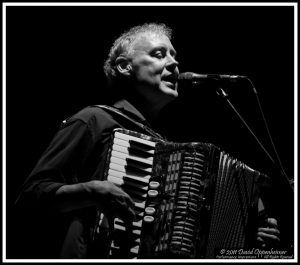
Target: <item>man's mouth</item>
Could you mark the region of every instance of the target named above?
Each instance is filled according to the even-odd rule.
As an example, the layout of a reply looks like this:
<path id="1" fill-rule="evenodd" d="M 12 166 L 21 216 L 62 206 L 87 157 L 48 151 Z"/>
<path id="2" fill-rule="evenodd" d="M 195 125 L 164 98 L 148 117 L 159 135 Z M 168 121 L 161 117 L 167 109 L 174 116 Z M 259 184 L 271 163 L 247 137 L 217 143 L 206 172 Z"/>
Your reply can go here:
<path id="1" fill-rule="evenodd" d="M 171 84 L 172 86 L 176 86 L 175 85 L 177 81 L 177 77 L 176 79 L 175 75 L 170 75 L 162 77 L 162 81 L 166 83 Z"/>

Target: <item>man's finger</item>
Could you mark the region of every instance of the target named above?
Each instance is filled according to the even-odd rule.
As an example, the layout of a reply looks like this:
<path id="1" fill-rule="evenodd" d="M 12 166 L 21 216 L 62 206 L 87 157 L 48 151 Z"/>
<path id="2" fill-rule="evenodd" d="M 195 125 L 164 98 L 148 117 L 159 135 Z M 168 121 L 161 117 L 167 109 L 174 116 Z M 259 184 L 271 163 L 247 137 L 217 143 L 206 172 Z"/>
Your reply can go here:
<path id="1" fill-rule="evenodd" d="M 268 234 L 271 234 L 279 236 L 280 235 L 280 231 L 279 230 L 275 228 L 261 227 L 256 231 L 261 232 Z"/>
<path id="2" fill-rule="evenodd" d="M 267 225 L 274 228 L 278 228 L 278 224 L 276 219 L 272 218 L 267 218 Z"/>
<path id="3" fill-rule="evenodd" d="M 275 235 L 271 234 L 262 232 L 258 232 L 257 234 L 257 238 L 261 238 L 264 241 L 268 241 L 273 242 L 271 241 L 278 242 L 281 240 Z"/>

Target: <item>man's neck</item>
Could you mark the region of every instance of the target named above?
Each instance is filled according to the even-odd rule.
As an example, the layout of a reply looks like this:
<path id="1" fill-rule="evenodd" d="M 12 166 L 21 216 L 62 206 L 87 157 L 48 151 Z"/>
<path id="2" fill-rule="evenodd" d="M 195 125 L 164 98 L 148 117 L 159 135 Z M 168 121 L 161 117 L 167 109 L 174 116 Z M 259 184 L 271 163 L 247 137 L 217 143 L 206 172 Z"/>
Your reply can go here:
<path id="1" fill-rule="evenodd" d="M 159 104 L 154 105 L 139 99 L 129 99 L 128 101 L 141 113 L 152 126 L 155 126 L 157 120 L 161 111 L 164 106 L 160 106 Z"/>

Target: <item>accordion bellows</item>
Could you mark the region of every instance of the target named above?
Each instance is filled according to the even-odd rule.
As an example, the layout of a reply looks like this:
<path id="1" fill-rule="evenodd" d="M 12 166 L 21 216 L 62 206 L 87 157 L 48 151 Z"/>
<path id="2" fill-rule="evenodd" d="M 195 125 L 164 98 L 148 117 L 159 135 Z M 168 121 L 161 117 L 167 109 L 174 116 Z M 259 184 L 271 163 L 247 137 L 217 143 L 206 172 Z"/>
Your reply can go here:
<path id="1" fill-rule="evenodd" d="M 109 258 L 215 258 L 217 251 L 223 248 L 243 248 L 251 244 L 257 219 L 257 210 L 259 191 L 256 183 L 261 173 L 252 169 L 212 144 L 195 142 L 189 143 L 180 143 L 168 142 L 135 132 L 123 129 L 117 129 L 112 133 L 110 148 L 108 154 L 105 172 L 105 177 L 120 187 L 131 196 L 135 204 L 136 218 L 131 225 L 125 225 L 121 219 L 115 219 Z M 103 215 L 99 212 L 99 217 L 100 226 Z"/>

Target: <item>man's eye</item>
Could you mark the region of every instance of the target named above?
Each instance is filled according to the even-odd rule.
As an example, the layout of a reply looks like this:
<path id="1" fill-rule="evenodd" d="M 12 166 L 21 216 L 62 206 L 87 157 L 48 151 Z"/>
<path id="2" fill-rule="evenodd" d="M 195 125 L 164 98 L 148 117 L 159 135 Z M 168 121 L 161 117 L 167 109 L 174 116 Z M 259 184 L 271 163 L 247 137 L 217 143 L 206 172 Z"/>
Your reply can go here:
<path id="1" fill-rule="evenodd" d="M 158 58 L 162 58 L 166 55 L 161 51 L 155 51 L 153 54 L 154 57 Z"/>

